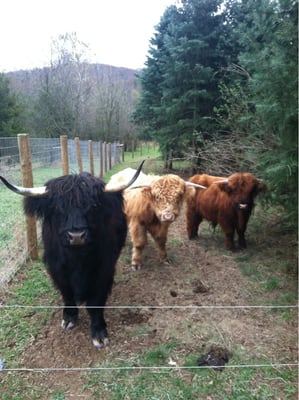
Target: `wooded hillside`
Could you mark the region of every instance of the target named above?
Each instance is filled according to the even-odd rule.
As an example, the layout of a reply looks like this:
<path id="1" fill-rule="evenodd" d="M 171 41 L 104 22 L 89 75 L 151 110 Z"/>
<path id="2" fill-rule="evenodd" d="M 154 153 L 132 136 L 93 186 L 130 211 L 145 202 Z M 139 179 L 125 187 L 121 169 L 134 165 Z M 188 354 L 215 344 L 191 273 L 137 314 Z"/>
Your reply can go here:
<path id="1" fill-rule="evenodd" d="M 136 71 L 88 64 L 84 55 L 84 48 L 75 35 L 67 34 L 56 45 L 50 67 L 38 72 L 39 78 L 31 82 L 24 80 L 25 93 L 18 91 L 11 95 L 8 85 L 0 75 L 0 94 L 4 93 L 0 107 L 0 136 L 10 136 L 19 133 L 21 129 L 35 136 L 54 137 L 66 134 L 71 138 L 75 136 L 85 139 L 131 142 L 134 137 L 158 142 L 167 168 L 171 170 L 174 157 L 184 159 L 192 165 L 194 172 L 204 172 L 216 175 L 228 175 L 236 171 L 250 171 L 269 183 L 268 201 L 285 209 L 289 225 L 297 228 L 298 191 L 298 2 L 294 0 L 182 0 L 165 10 L 150 42 L 150 48 L 145 67 L 135 76 Z"/>
<path id="2" fill-rule="evenodd" d="M 99 64 L 80 63 L 76 64 L 67 62 L 41 69 L 10 72 L 5 75 L 11 81 L 11 87 L 22 107 L 21 126 L 34 137 L 56 137 L 65 132 L 70 137 L 78 136 L 83 139 L 92 139 L 109 141 L 130 139 L 134 137 L 134 131 L 129 117 L 133 110 L 139 90 L 136 78 L 136 71 L 128 69 Z"/>

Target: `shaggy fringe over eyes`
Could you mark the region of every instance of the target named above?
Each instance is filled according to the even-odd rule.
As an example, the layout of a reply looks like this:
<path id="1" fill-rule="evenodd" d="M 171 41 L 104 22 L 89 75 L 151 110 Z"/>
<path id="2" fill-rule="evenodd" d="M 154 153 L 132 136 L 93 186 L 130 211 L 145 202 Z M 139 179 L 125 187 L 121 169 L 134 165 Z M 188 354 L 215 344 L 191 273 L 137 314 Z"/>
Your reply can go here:
<path id="1" fill-rule="evenodd" d="M 63 200 L 67 206 L 79 207 L 83 207 L 91 203 L 91 200 L 94 204 L 99 205 L 100 203 L 100 198 L 102 194 L 105 185 L 103 181 L 88 174 L 81 174 L 79 175 L 72 175 L 64 176 L 51 180 L 46 183 L 47 188 L 53 197 L 54 201 L 59 203 L 59 199 L 63 199 Z"/>

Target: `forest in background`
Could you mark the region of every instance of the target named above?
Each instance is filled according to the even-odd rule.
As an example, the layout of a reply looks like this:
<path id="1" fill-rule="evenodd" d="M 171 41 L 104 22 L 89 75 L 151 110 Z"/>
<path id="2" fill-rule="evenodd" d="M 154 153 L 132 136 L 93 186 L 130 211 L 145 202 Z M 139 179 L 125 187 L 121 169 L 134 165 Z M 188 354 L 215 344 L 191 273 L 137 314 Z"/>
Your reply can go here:
<path id="1" fill-rule="evenodd" d="M 93 64 L 88 62 L 89 47 L 80 41 L 76 33 L 66 33 L 53 40 L 51 47 L 51 58 L 50 65 L 43 68 L 24 71 L 17 71 L 0 74 L 0 93 L 2 100 L 0 107 L 0 136 L 13 136 L 21 132 L 27 132 L 33 137 L 41 137 L 56 138 L 63 134 L 67 134 L 69 138 L 79 137 L 85 140 L 99 140 L 112 142 L 118 140 L 129 143 L 134 137 L 133 124 L 130 120 L 140 89 L 136 77 L 136 71 L 129 69 L 100 64 Z"/>
<path id="2" fill-rule="evenodd" d="M 167 169 L 171 169 L 173 158 L 188 160 L 193 167 L 193 171 L 227 175 L 235 171 L 250 171 L 267 181 L 269 188 L 267 200 L 273 205 L 283 207 L 289 227 L 297 229 L 298 181 L 298 6 L 297 0 L 181 0 L 180 4 L 168 7 L 162 16 L 150 41 L 150 48 L 145 67 L 142 71 L 133 71 L 107 66 L 92 65 L 88 63 L 87 49 L 74 33 L 62 35 L 53 43 L 51 63 L 49 67 L 39 71 L 24 91 L 19 90 L 13 74 L 0 75 L 0 136 L 9 136 L 25 131 L 36 137 L 57 137 L 63 133 L 71 137 L 78 136 L 83 139 L 131 142 L 132 137 L 158 141 Z"/>
<path id="3" fill-rule="evenodd" d="M 134 120 L 144 138 L 151 137 L 159 143 L 167 168 L 171 168 L 173 159 L 177 157 L 190 160 L 194 171 L 226 176 L 236 171 L 250 171 L 269 183 L 268 203 L 283 206 L 290 226 L 297 227 L 298 183 L 298 2 L 294 0 L 182 0 L 179 6 L 168 7 L 158 24 L 156 33 L 151 40 L 151 47 L 146 67 L 140 73 L 141 93 L 134 115 Z"/>
<path id="4" fill-rule="evenodd" d="M 107 65 L 83 63 L 78 65 L 66 62 L 61 65 L 26 71 L 15 71 L 7 74 L 11 81 L 11 85 L 23 106 L 22 121 L 22 126 L 35 137 L 59 137 L 63 132 L 72 138 L 78 135 L 81 139 L 88 140 L 116 141 L 114 140 L 130 141 L 134 127 L 130 121 L 130 115 L 134 107 L 138 93 L 138 86 L 135 75 L 137 71 Z"/>

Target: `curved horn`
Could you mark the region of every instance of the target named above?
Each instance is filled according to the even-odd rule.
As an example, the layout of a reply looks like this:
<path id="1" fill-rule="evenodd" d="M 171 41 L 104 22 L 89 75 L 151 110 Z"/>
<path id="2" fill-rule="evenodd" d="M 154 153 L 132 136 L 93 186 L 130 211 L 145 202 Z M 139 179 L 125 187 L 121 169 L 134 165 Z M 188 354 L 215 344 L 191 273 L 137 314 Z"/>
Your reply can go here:
<path id="1" fill-rule="evenodd" d="M 129 190 L 139 189 L 142 188 L 147 187 L 151 187 L 151 186 L 150 182 L 149 184 L 144 184 L 136 186 L 131 187 Z"/>
<path id="2" fill-rule="evenodd" d="M 128 183 L 124 183 L 112 188 L 112 187 L 108 189 L 105 188 L 104 191 L 107 192 L 113 192 L 120 191 L 124 190 L 134 183 L 135 181 L 138 177 L 141 171 L 143 165 L 145 161 L 144 159 L 139 166 L 136 172 L 129 182 Z"/>
<path id="3" fill-rule="evenodd" d="M 262 192 L 264 192 L 268 190 L 268 188 L 267 184 L 264 180 L 260 179 L 257 179 L 258 183 L 258 189 Z"/>
<path id="4" fill-rule="evenodd" d="M 44 195 L 47 191 L 46 186 L 31 188 L 27 188 L 21 187 L 14 185 L 7 181 L 4 177 L 0 176 L 0 178 L 2 181 L 7 187 L 9 189 L 18 194 L 29 197 L 32 196 L 39 196 Z"/>
<path id="5" fill-rule="evenodd" d="M 260 185 L 265 186 L 263 185 L 267 186 L 267 184 L 264 180 L 257 178 L 258 185 Z"/>
<path id="6" fill-rule="evenodd" d="M 222 180 L 211 182 L 214 184 L 220 184 L 221 182 L 221 184 L 225 183 L 225 184 L 229 183 L 229 180 L 228 179 L 224 179 Z"/>
<path id="7" fill-rule="evenodd" d="M 194 182 L 185 181 L 186 186 L 191 186 L 196 188 L 207 189 L 207 187 L 202 185 L 193 183 Z"/>

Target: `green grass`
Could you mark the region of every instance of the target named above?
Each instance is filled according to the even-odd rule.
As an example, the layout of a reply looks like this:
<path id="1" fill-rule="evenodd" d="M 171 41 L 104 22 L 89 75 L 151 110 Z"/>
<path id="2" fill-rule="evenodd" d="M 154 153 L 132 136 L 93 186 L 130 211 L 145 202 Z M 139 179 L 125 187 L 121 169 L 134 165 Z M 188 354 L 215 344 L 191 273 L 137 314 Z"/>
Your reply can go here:
<path id="1" fill-rule="evenodd" d="M 16 221 L 20 220 L 24 220 L 23 216 L 22 205 L 22 201 L 21 197 L 1 186 L 0 191 L 0 200 L 1 198 L 0 207 L 0 216 L 1 214 L 0 223 L 0 250 L 5 247 L 6 243 L 13 239 L 13 229 Z"/>
<path id="2" fill-rule="evenodd" d="M 0 349 L 1 359 L 5 361 L 6 366 L 13 367 L 19 367 L 19 357 L 31 340 L 39 331 L 49 318 L 52 312 L 48 309 L 19 308 L 14 305 L 33 306 L 37 304 L 42 305 L 44 298 L 48 305 L 55 301 L 56 295 L 49 278 L 45 271 L 45 266 L 40 262 L 25 265 L 21 268 L 18 277 L 13 286 L 13 290 L 9 290 L 9 298 L 5 305 L 12 307 L 1 310 L 3 313 L 1 320 L 0 339 Z"/>
<path id="3" fill-rule="evenodd" d="M 269 303 L 279 305 L 293 305 L 297 303 L 298 297 L 298 286 L 297 243 L 293 235 L 288 232 L 288 228 L 284 226 L 283 219 L 277 210 L 273 208 L 263 209 L 258 203 L 254 212 L 249 221 L 247 232 L 247 236 L 248 248 L 245 252 L 237 253 L 234 257 L 243 275 L 249 278 L 249 282 L 253 284 L 255 296 L 252 296 L 255 302 L 258 298 L 262 299 L 263 304 Z"/>
<path id="4" fill-rule="evenodd" d="M 0 268 L 10 263 L 13 259 L 18 247 L 25 248 L 25 237 L 24 233 L 25 219 L 23 212 L 23 198 L 8 190 L 2 183 L 0 186 Z M 157 148 L 150 148 L 143 146 L 142 155 L 139 150 L 135 153 L 133 159 L 131 153 L 125 152 L 125 161 L 118 164 L 105 175 L 103 179 L 106 183 L 110 179 L 111 175 L 127 167 L 137 168 L 140 163 L 143 159 L 147 160 L 142 171 L 149 171 L 149 161 L 153 159 L 159 158 L 160 154 Z M 34 186 L 41 186 L 50 179 L 61 176 L 62 172 L 61 166 L 33 167 L 33 176 Z M 17 185 L 21 185 L 21 171 L 14 171 L 8 178 L 13 183 Z M 20 255 L 19 264 L 25 261 Z M 77 171 L 70 166 L 70 173 Z M 77 168 L 77 166 L 72 167 Z"/>
<path id="5" fill-rule="evenodd" d="M 6 293 L 7 300 L 4 304 L 12 308 L 2 308 L 1 313 L 0 338 L 0 358 L 4 363 L 4 368 L 22 368 L 22 355 L 25 350 L 42 329 L 49 319 L 51 315 L 52 311 L 48 309 L 24 307 L 23 308 L 15 307 L 16 305 L 29 306 L 57 303 L 57 295 L 45 270 L 45 267 L 42 262 L 31 263 L 33 264 L 28 263 L 20 268 L 19 272 L 12 285 Z M 32 387 L 28 380 L 29 375 L 18 373 L 6 373 L 2 378 L 0 371 L 0 375 L 2 390 L 1 399 L 6 400 L 42 399 L 45 394 L 45 388 L 41 386 Z"/>
<path id="6" fill-rule="evenodd" d="M 85 389 L 92 393 L 94 399 L 99 398 L 114 400 L 126 399 L 143 400 L 196 400 L 200 399 L 229 400 L 253 399 L 257 400 L 278 399 L 283 395 L 285 400 L 293 399 L 297 391 L 292 382 L 296 381 L 296 369 L 279 369 L 270 367 L 255 368 L 251 367 L 241 369 L 237 368 L 226 369 L 222 371 L 215 371 L 211 369 L 195 369 L 198 355 L 190 355 L 185 358 L 184 369 L 171 368 L 164 370 L 157 368 L 147 370 L 141 367 L 162 365 L 166 366 L 170 356 L 175 356 L 176 346 L 173 342 L 169 347 L 160 345 L 142 354 L 133 360 L 110 364 L 105 363 L 99 366 L 113 369 L 102 371 L 94 371 L 88 374 Z M 263 364 L 263 360 L 254 360 L 254 364 Z M 274 389 L 271 383 L 274 380 L 279 383 Z"/>
<path id="7" fill-rule="evenodd" d="M 297 370 L 293 368 L 266 367 L 256 368 L 250 367 L 225 369 L 221 372 L 208 369 L 195 369 L 199 355 L 195 352 L 184 354 L 184 337 L 180 340 L 168 340 L 151 346 L 145 351 L 137 351 L 132 355 L 122 354 L 115 357 L 108 353 L 105 361 L 96 366 L 109 369 L 81 373 L 80 380 L 82 384 L 81 391 L 77 393 L 78 398 L 87 398 L 93 400 L 170 400 L 274 400 L 278 399 L 291 400 L 296 399 L 297 381 Z M 38 262 L 22 266 L 5 293 L 3 303 L 13 308 L 1 308 L 0 341 L 0 357 L 6 368 L 17 368 L 22 366 L 23 355 L 31 343 L 51 317 L 52 311 L 48 309 L 14 308 L 16 304 L 28 305 L 57 304 L 58 297 L 42 263 Z M 266 236 L 267 224 L 253 218 L 250 222 L 249 236 L 251 241 L 255 240 L 253 235 L 259 232 L 260 237 L 247 251 L 233 256 L 239 267 L 253 289 L 252 302 L 256 304 L 260 301 L 281 305 L 295 304 L 297 299 L 294 259 L 287 248 L 270 241 Z M 1 395 L 3 400 L 31 400 L 40 399 L 59 400 L 70 399 L 68 389 L 63 387 L 53 387 L 47 384 L 51 372 L 41 372 L 39 381 L 27 373 L 0 373 L 1 385 Z M 17 220 L 22 213 L 21 201 L 19 197 L 4 188 L 0 188 L 0 214 L 5 216 L 3 222 L 10 218 Z M 103 180 L 108 181 L 110 175 L 127 166 L 136 167 L 143 158 L 150 160 L 158 156 L 157 151 L 142 155 L 135 153 L 133 160 L 130 154 L 126 155 L 126 162 L 116 166 Z M 269 362 L 268 357 L 256 359 L 249 354 L 244 354 L 245 349 L 235 349 L 230 365 L 245 364 L 247 359 L 249 364 L 265 364 Z M 35 182 L 40 185 L 50 178 L 46 169 L 35 171 Z M 5 248 L 5 241 L 10 239 L 4 222 L 0 226 L 0 242 Z M 148 333 L 149 328 L 146 323 L 135 327 L 131 334 L 136 336 Z M 294 323 L 294 313 L 287 309 L 278 311 L 282 319 Z M 170 367 L 170 361 L 178 362 L 183 366 L 193 368 L 181 369 L 175 367 L 165 370 L 158 367 Z M 194 331 L 192 336 L 197 338 L 199 348 L 203 338 Z M 168 244 L 176 248 L 181 243 L 176 239 Z M 149 160 L 144 167 L 144 172 L 151 172 Z M 77 375 L 68 374 L 69 381 L 77 379 Z M 130 264 L 130 255 L 123 254 L 126 259 L 125 263 Z M 221 232 L 218 239 L 223 243 Z M 60 176 L 59 171 L 52 172 Z M 132 279 L 138 279 L 136 274 Z M 42 379 L 44 384 L 40 385 Z"/>

